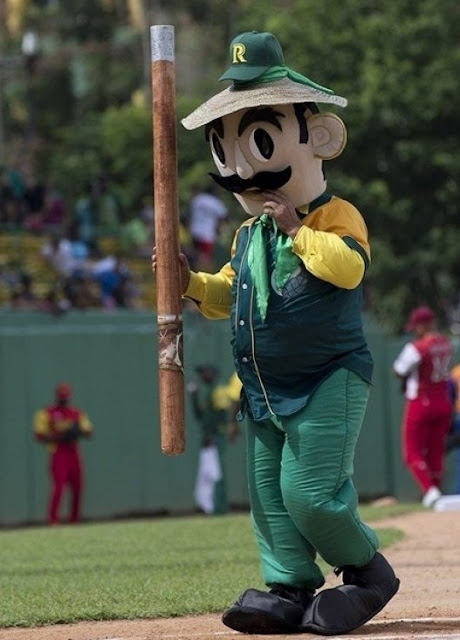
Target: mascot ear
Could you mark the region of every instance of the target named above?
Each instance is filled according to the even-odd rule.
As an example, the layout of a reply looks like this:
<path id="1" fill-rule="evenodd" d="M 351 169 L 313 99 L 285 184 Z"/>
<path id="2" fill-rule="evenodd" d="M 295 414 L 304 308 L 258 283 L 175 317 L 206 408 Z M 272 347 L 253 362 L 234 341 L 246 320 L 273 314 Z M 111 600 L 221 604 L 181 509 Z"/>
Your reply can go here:
<path id="1" fill-rule="evenodd" d="M 334 114 L 330 113 L 321 113 L 310 116 L 307 121 L 309 134 L 312 142 L 315 157 L 325 160 L 330 160 L 340 155 L 346 144 L 347 138 L 347 134 L 345 126 L 342 120 Z"/>

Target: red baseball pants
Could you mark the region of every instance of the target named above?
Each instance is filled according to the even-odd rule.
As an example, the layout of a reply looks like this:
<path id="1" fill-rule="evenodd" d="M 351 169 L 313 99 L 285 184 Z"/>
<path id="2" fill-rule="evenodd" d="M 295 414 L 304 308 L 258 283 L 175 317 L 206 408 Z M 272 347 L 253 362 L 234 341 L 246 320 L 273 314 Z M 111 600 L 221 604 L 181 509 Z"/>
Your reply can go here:
<path id="1" fill-rule="evenodd" d="M 69 518 L 69 522 L 77 522 L 80 517 L 81 496 L 83 483 L 82 478 L 82 468 L 80 456 L 78 449 L 74 446 L 64 447 L 61 445 L 55 452 L 51 454 L 50 463 L 50 473 L 53 483 L 53 487 L 48 510 L 48 522 L 53 525 L 59 521 L 59 511 L 64 491 L 67 485 L 71 492 L 71 508 Z"/>
<path id="2" fill-rule="evenodd" d="M 450 428 L 452 416 L 452 405 L 447 395 L 441 394 L 430 398 L 424 397 L 413 400 L 408 400 L 406 404 L 403 422 L 403 448 L 404 462 L 424 494 L 432 486 L 440 487 L 442 479 L 446 436 Z"/>

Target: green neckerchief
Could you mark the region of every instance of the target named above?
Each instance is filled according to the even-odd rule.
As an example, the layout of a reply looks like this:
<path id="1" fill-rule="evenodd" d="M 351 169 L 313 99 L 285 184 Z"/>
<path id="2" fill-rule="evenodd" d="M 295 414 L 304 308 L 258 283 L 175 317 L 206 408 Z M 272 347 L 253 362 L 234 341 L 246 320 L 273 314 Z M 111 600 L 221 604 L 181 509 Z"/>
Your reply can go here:
<path id="1" fill-rule="evenodd" d="M 287 77 L 295 82 L 312 87 L 317 90 L 330 94 L 334 94 L 333 90 L 316 83 L 307 77 L 295 71 L 284 65 L 270 67 L 267 71 L 266 71 L 256 78 L 250 81 L 243 81 L 233 80 L 233 89 L 245 89 L 252 85 L 272 82 Z"/>
<path id="2" fill-rule="evenodd" d="M 281 290 L 300 263 L 300 259 L 292 250 L 293 241 L 289 236 L 279 231 L 275 222 L 268 216 L 263 214 L 254 223 L 254 230 L 248 252 L 248 263 L 256 294 L 256 305 L 263 321 L 266 317 L 270 287 L 268 268 L 268 256 L 267 251 L 270 240 L 269 231 L 273 228 L 275 235 L 275 259 L 274 272 L 276 289 Z"/>

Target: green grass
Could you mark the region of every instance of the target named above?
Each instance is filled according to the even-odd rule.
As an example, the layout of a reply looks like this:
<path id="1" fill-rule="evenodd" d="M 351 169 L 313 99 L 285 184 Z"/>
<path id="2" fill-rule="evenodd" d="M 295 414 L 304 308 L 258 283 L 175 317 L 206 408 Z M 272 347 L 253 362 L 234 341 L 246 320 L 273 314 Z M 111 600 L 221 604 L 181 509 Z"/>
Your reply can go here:
<path id="1" fill-rule="evenodd" d="M 23 626 L 91 620 L 168 617 L 222 611 L 247 586 L 264 588 L 260 578 L 257 552 L 248 516 L 244 514 L 213 518 L 205 517 L 171 518 L 97 524 L 20 529 L 0 532 L 0 627 Z M 368 521 L 410 510 L 411 505 L 375 509 L 364 507 L 360 510 L 363 518 Z M 378 530 L 383 547 L 393 543 L 403 536 L 397 529 Z M 329 571 L 323 562 L 322 570 Z"/>
<path id="2" fill-rule="evenodd" d="M 424 510 L 421 503 L 396 503 L 385 506 L 380 506 L 364 505 L 360 506 L 359 511 L 362 518 L 367 521 L 373 521 L 385 518 L 389 518 L 401 515 Z"/>

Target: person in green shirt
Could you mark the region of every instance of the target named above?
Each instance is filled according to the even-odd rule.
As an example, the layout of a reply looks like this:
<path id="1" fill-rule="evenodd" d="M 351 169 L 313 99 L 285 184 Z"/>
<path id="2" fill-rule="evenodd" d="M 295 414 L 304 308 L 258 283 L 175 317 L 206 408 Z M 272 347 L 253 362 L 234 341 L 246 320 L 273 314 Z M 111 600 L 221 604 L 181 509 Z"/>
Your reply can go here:
<path id="1" fill-rule="evenodd" d="M 234 386 L 227 389 L 227 385 L 219 384 L 219 374 L 217 368 L 209 364 L 197 366 L 198 381 L 191 381 L 187 387 L 191 397 L 194 414 L 200 426 L 200 437 L 201 443 L 197 479 L 195 489 L 195 497 L 197 504 L 205 513 L 214 515 L 227 513 L 229 508 L 226 475 L 226 466 L 227 446 L 229 441 L 234 441 L 236 435 L 232 422 L 233 392 Z"/>
<path id="2" fill-rule="evenodd" d="M 148 220 L 142 211 L 126 216 L 120 227 L 119 237 L 120 249 L 125 255 L 137 258 L 144 258 L 150 255 L 153 238 L 153 225 L 152 221 Z"/>

